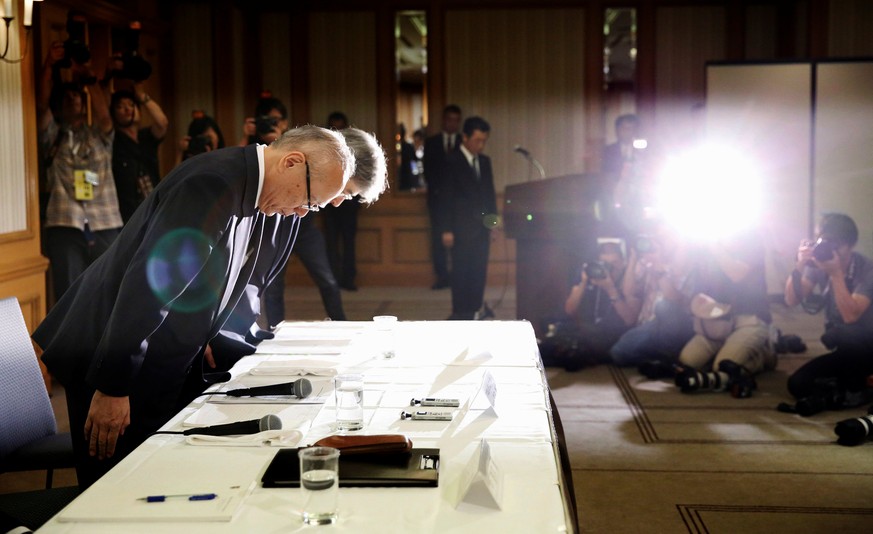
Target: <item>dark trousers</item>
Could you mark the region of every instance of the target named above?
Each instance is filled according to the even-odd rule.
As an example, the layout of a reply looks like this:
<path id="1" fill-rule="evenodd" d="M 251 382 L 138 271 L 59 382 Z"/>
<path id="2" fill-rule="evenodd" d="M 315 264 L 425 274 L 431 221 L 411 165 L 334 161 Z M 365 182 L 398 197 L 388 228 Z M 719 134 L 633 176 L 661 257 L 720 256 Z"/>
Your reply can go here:
<path id="1" fill-rule="evenodd" d="M 490 232 L 483 228 L 475 229 L 471 232 L 454 232 L 454 246 L 452 251 L 453 267 L 451 281 L 452 303 L 452 314 L 455 319 L 468 320 L 473 319 L 476 311 L 482 307 L 486 282 L 490 243 Z"/>
<path id="2" fill-rule="evenodd" d="M 328 317 L 333 320 L 347 320 L 342 305 L 340 288 L 329 265 L 324 239 L 310 215 L 302 218 L 293 249 L 293 253 L 297 255 L 319 289 L 324 307 Z M 264 298 L 268 324 L 274 326 L 285 319 L 284 295 L 286 265 L 271 284 L 266 288 Z"/>
<path id="3" fill-rule="evenodd" d="M 55 302 L 59 300 L 79 275 L 104 252 L 105 252 L 120 233 L 120 229 L 103 230 L 94 232 L 94 242 L 89 245 L 82 230 L 69 227 L 50 227 L 45 229 L 45 250 L 50 261 Z"/>
<path id="4" fill-rule="evenodd" d="M 325 225 L 325 238 L 327 246 L 327 256 L 336 278 L 340 281 L 341 285 L 347 287 L 354 286 L 356 274 L 356 239 L 358 212 L 361 206 L 356 200 L 344 201 L 339 207 L 328 206 L 323 210 Z"/>
<path id="5" fill-rule="evenodd" d="M 838 386 L 848 391 L 856 392 L 867 388 L 867 377 L 873 374 L 873 332 L 865 332 L 860 328 L 840 328 L 843 333 L 835 351 L 812 359 L 804 364 L 788 378 L 788 392 L 796 398 L 801 399 L 818 393 L 816 385 L 816 381 L 831 379 L 835 379 Z"/>
<path id="6" fill-rule="evenodd" d="M 431 255 L 434 272 L 437 282 L 447 284 L 450 280 L 449 257 L 449 252 L 444 246 L 442 242 L 442 234 L 437 229 L 438 225 L 437 220 L 438 216 L 436 210 L 435 201 L 428 200 L 428 204 L 431 228 L 430 243 Z"/>

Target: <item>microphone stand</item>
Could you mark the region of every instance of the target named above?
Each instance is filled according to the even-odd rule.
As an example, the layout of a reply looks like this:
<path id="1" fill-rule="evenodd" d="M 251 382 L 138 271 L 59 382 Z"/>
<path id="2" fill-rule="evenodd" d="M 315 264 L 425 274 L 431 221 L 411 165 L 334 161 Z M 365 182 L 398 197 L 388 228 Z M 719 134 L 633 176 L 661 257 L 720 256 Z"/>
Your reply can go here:
<path id="1" fill-rule="evenodd" d="M 527 181 L 531 181 L 531 176 L 530 167 L 533 167 L 537 169 L 541 179 L 545 179 L 545 171 L 543 167 L 529 152 L 525 151 L 523 152 L 518 150 L 514 150 L 521 154 L 528 162 L 530 166 L 529 168 L 528 177 Z"/>

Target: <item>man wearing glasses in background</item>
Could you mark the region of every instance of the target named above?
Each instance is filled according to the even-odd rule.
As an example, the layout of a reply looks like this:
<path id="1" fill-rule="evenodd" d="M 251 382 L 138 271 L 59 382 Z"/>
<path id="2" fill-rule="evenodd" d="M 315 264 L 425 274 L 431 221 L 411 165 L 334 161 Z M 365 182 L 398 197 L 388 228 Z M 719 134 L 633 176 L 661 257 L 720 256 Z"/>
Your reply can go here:
<path id="1" fill-rule="evenodd" d="M 289 130 L 269 146 L 253 145 L 216 150 L 181 163 L 164 179 L 136 211 L 114 244 L 80 276 L 32 335 L 44 351 L 43 360 L 51 373 L 65 386 L 80 487 L 88 487 L 174 415 L 177 400 L 192 364 L 223 326 L 253 277 L 261 250 L 276 246 L 264 226 L 274 215 L 303 217 L 312 209 L 357 193 L 348 181 L 355 172 L 354 156 L 341 134 L 310 125 Z"/>

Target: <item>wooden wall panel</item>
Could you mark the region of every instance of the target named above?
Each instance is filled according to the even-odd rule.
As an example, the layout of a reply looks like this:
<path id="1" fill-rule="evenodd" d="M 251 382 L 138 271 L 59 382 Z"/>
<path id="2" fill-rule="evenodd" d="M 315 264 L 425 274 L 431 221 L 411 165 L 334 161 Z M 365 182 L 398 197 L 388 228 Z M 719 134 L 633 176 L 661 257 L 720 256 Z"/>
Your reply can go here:
<path id="1" fill-rule="evenodd" d="M 212 117 L 216 117 L 216 100 L 214 96 L 214 89 L 212 12 L 210 4 L 173 4 L 173 15 L 174 67 L 173 71 L 174 87 L 174 109 L 164 109 L 170 119 L 169 139 L 178 139 L 186 135 L 192 110 L 201 109 Z M 221 125 L 226 142 L 233 144 L 239 136 L 238 127 L 230 130 Z"/>
<path id="2" fill-rule="evenodd" d="M 839 0 L 829 2 L 828 25 L 828 52 L 830 57 L 844 57 L 873 56 L 873 38 L 870 33 L 873 29 L 873 3 L 869 0 Z"/>
<path id="3" fill-rule="evenodd" d="M 0 159 L 3 171 L 0 177 L 0 298 L 16 297 L 21 306 L 27 328 L 31 332 L 44 318 L 46 311 L 46 296 L 45 273 L 49 262 L 41 255 L 38 201 L 38 169 L 34 64 L 42 64 L 29 56 L 19 63 L 0 63 Z M 8 34 L 5 28 L 0 30 L 3 40 L 11 39 L 7 58 L 16 60 L 24 49 L 28 49 L 30 54 L 34 54 L 33 37 L 22 30 L 20 11 L 23 3 L 15 1 L 15 17 Z M 44 374 L 48 386 L 48 377 Z"/>
<path id="4" fill-rule="evenodd" d="M 309 71 L 311 123 L 325 125 L 328 114 L 334 111 L 345 112 L 353 126 L 372 132 L 377 130 L 376 35 L 376 17 L 374 12 L 317 12 L 309 15 Z"/>
<path id="5" fill-rule="evenodd" d="M 548 177 L 586 171 L 590 154 L 586 154 L 586 117 L 584 101 L 584 9 L 494 9 L 490 10 L 451 10 L 447 12 L 445 24 L 446 62 L 446 101 L 461 106 L 465 117 L 479 115 L 490 122 L 492 130 L 485 152 L 492 157 L 496 187 L 500 192 L 509 184 L 526 181 L 530 173 L 527 162 L 512 150 L 517 145 L 525 146 L 542 164 Z"/>
<path id="6" fill-rule="evenodd" d="M 656 41 L 655 124 L 642 126 L 652 133 L 650 137 L 651 147 L 656 150 L 668 151 L 687 142 L 687 138 L 693 130 L 692 106 L 705 98 L 705 62 L 725 59 L 725 33 L 726 13 L 724 7 L 661 7 L 656 12 Z"/>
<path id="7" fill-rule="evenodd" d="M 260 14 L 258 38 L 260 42 L 260 49 L 264 52 L 262 56 L 262 77 L 261 90 L 269 90 L 289 108 L 289 124 L 296 125 L 300 123 L 300 118 L 294 116 L 291 101 L 292 92 L 291 83 L 291 77 L 294 73 L 299 71 L 298 51 L 292 53 L 290 40 L 286 38 L 286 33 L 290 27 L 290 15 L 286 12 L 270 12 Z M 247 103 L 246 112 L 251 115 L 254 111 L 254 103 Z"/>
<path id="8" fill-rule="evenodd" d="M 772 59 L 776 57 L 776 33 L 773 29 L 777 27 L 777 11 L 774 5 L 755 5 L 746 7 L 745 48 L 745 60 L 761 60 Z"/>

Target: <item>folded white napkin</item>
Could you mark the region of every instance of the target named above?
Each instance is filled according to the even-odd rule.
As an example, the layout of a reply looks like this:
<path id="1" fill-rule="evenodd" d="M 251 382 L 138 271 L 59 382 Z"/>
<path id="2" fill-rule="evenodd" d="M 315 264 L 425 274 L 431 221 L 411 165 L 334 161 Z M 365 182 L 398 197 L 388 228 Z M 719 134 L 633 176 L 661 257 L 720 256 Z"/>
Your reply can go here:
<path id="1" fill-rule="evenodd" d="M 266 446 L 279 447 L 294 447 L 302 438 L 302 432 L 293 429 L 291 430 L 267 430 L 255 434 L 236 436 L 228 436 L 194 435 L 186 436 L 186 443 L 198 446 L 231 446 L 254 447 Z"/>

